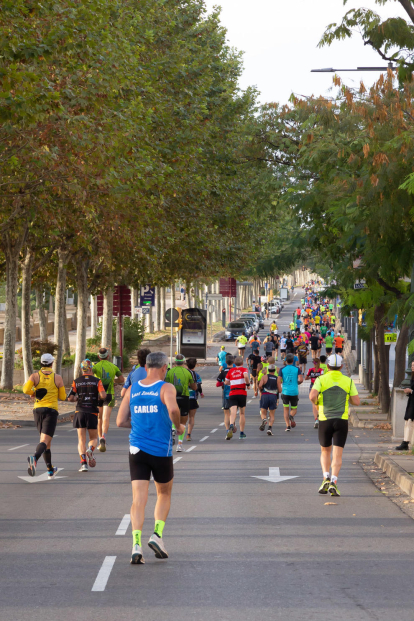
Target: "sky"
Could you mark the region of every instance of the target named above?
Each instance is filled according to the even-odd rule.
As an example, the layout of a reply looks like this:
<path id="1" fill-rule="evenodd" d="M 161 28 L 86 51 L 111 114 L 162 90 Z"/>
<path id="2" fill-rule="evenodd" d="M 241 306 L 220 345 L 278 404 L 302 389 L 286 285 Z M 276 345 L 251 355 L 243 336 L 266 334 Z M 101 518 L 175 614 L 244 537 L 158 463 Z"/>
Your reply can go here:
<path id="1" fill-rule="evenodd" d="M 216 6 L 222 7 L 221 22 L 228 32 L 228 44 L 244 52 L 244 71 L 240 81 L 241 89 L 255 85 L 260 92 L 259 101 L 263 103 L 270 102 L 286 103 L 292 92 L 301 95 L 327 95 L 332 85 L 333 74 L 313 74 L 310 69 L 330 67 L 339 68 L 355 68 L 359 66 L 382 66 L 386 64 L 369 46 L 364 46 L 358 33 L 350 40 L 335 42 L 332 46 L 319 49 L 317 45 L 327 25 L 333 22 L 339 22 L 346 11 L 352 8 L 371 8 L 385 17 L 406 15 L 398 3 L 390 1 L 387 6 L 377 6 L 373 0 L 349 0 L 344 8 L 342 0 L 205 0 L 209 12 Z M 372 84 L 381 72 L 338 73 L 348 85 L 358 86 L 361 78 L 367 86 Z"/>

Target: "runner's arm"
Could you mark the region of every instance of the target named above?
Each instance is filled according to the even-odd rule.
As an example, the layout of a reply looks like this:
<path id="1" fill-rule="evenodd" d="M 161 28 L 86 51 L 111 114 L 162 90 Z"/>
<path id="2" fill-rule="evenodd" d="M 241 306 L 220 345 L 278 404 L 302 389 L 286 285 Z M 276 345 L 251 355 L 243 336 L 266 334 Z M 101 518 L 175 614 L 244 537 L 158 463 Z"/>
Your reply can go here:
<path id="1" fill-rule="evenodd" d="M 280 374 L 277 379 L 277 385 L 279 393 L 282 393 L 282 378 Z"/>
<path id="2" fill-rule="evenodd" d="M 250 379 L 248 373 L 244 373 L 244 377 L 247 389 L 248 388 L 250 387 Z"/>
<path id="3" fill-rule="evenodd" d="M 170 419 L 175 426 L 179 435 L 184 432 L 185 426 L 180 424 L 180 410 L 177 403 L 176 396 L 176 390 L 173 385 L 169 384 L 163 384 L 161 391 L 161 399 L 167 407 Z"/>
<path id="4" fill-rule="evenodd" d="M 130 397 L 131 387 L 128 387 L 126 394 L 126 398 L 123 399 L 119 408 L 116 421 L 117 426 L 120 427 L 131 428 L 130 402 Z"/>
<path id="5" fill-rule="evenodd" d="M 58 389 L 58 400 L 65 401 L 66 401 L 67 397 L 66 392 L 64 385 L 63 380 L 61 376 L 55 374 L 55 384 Z"/>
<path id="6" fill-rule="evenodd" d="M 68 395 L 68 401 L 71 402 L 75 402 L 77 399 L 77 394 L 75 381 L 73 381 L 71 389 Z"/>
<path id="7" fill-rule="evenodd" d="M 304 379 L 302 373 L 299 373 L 298 376 L 298 383 L 299 385 L 303 383 Z"/>
<path id="8" fill-rule="evenodd" d="M 318 405 L 318 400 L 319 392 L 314 388 L 312 388 L 310 392 L 309 397 L 310 400 L 313 404 Z"/>
<path id="9" fill-rule="evenodd" d="M 99 380 L 98 385 L 98 390 L 99 396 L 101 400 L 105 400 L 107 395 L 102 383 L 101 380 Z"/>

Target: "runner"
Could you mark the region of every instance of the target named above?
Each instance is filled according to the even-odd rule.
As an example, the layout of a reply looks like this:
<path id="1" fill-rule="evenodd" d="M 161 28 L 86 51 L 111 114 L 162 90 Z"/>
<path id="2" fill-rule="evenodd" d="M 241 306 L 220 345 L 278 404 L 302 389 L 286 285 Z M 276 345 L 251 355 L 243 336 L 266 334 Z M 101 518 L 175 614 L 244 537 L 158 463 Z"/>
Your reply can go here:
<path id="1" fill-rule="evenodd" d="M 137 355 L 138 365 L 134 366 L 130 373 L 129 373 L 121 391 L 121 398 L 125 395 L 126 391 L 130 385 L 135 382 L 146 378 L 146 371 L 145 369 L 146 359 L 149 353 L 151 353 L 150 349 L 144 348 L 137 351 Z"/>
<path id="2" fill-rule="evenodd" d="M 259 354 L 259 349 L 256 349 L 253 353 L 249 355 L 247 359 L 250 363 L 250 375 L 253 380 L 254 394 L 255 399 L 258 395 L 258 366 L 261 362 L 261 357 Z"/>
<path id="3" fill-rule="evenodd" d="M 309 369 L 306 378 L 311 380 L 309 391 L 309 393 L 312 389 L 316 379 L 324 373 L 324 371 L 320 364 L 319 358 L 315 358 L 313 361 L 314 363 L 314 367 Z M 312 404 L 313 413 L 315 422 L 314 423 L 314 428 L 317 429 L 319 425 L 318 416 L 318 408 L 316 404 Z"/>
<path id="4" fill-rule="evenodd" d="M 50 353 L 46 353 L 41 356 L 41 362 L 42 368 L 37 372 L 33 373 L 23 387 L 23 393 L 31 396 L 35 401 L 33 408 L 33 412 L 35 424 L 40 435 L 40 441 L 36 448 L 34 455 L 27 457 L 28 465 L 28 474 L 34 478 L 36 472 L 37 463 L 42 454 L 46 465 L 48 479 L 53 479 L 58 469 L 52 465 L 51 451 L 50 448 L 57 424 L 58 414 L 58 400 L 66 401 L 66 392 L 64 386 L 62 377 L 54 373 L 51 368 L 55 359 Z"/>
<path id="5" fill-rule="evenodd" d="M 169 558 L 162 537 L 165 524 L 170 509 L 173 480 L 172 437 L 172 422 L 180 435 L 185 433 L 185 428 L 180 423 L 180 412 L 176 399 L 176 391 L 172 385 L 163 381 L 168 368 L 168 357 L 162 352 L 153 352 L 148 355 L 146 363 L 147 377 L 129 387 L 119 409 L 116 422 L 118 427 L 131 428 L 129 458 L 133 500 L 131 508 L 131 519 L 133 542 L 131 564 L 140 564 L 144 563 L 141 545 L 141 538 L 151 474 L 154 478 L 157 496 L 154 514 L 155 522 L 154 532 L 148 542 L 148 546 L 154 551 L 156 558 Z"/>
<path id="6" fill-rule="evenodd" d="M 334 340 L 332 335 L 328 332 L 326 336 L 325 337 L 325 347 L 326 353 L 328 356 L 332 353 L 333 343 Z"/>
<path id="7" fill-rule="evenodd" d="M 296 323 L 293 321 L 292 320 L 289 324 L 289 329 L 292 333 L 294 331 L 296 327 Z"/>
<path id="8" fill-rule="evenodd" d="M 286 339 L 286 334 L 284 331 L 283 335 L 280 340 L 280 346 L 281 356 L 281 360 L 284 360 L 286 355 L 286 345 L 287 337 Z"/>
<path id="9" fill-rule="evenodd" d="M 343 362 L 341 356 L 333 354 L 327 360 L 329 374 L 317 378 L 311 391 L 309 397 L 312 403 L 319 406 L 319 440 L 321 447 L 321 464 L 324 479 L 318 491 L 321 495 L 329 493 L 333 496 L 341 496 L 337 486 L 337 481 L 342 463 L 342 455 L 348 432 L 348 414 L 349 402 L 353 405 L 360 405 L 360 399 L 356 388 L 352 379 L 342 374 L 341 370 Z"/>
<path id="10" fill-rule="evenodd" d="M 219 374 L 216 386 L 222 386 L 223 390 L 223 399 L 224 421 L 226 432 L 228 432 L 230 425 L 230 407 L 229 402 L 230 386 L 225 383 L 226 376 L 230 368 L 235 368 L 234 360 L 233 356 L 229 354 L 226 359 L 226 362 Z M 236 426 L 234 424 L 233 432 L 237 431 L 236 430 Z"/>
<path id="11" fill-rule="evenodd" d="M 177 452 L 182 452 L 182 445 L 185 434 L 185 429 L 188 418 L 190 405 L 190 390 L 197 390 L 197 384 L 194 380 L 193 374 L 184 366 L 185 362 L 185 357 L 181 354 L 176 354 L 175 361 L 175 366 L 168 370 L 165 377 L 166 382 L 175 386 L 177 403 L 180 411 L 180 419 L 181 427 L 184 427 L 184 431 L 179 435 L 178 439 Z M 176 435 L 174 431 L 172 435 Z"/>
<path id="12" fill-rule="evenodd" d="M 234 426 L 237 414 L 237 408 L 239 408 L 240 422 L 240 434 L 239 439 L 246 439 L 246 434 L 244 433 L 245 423 L 245 411 L 247 396 L 247 388 L 250 388 L 249 378 L 248 376 L 247 369 L 243 367 L 243 358 L 239 355 L 235 360 L 236 367 L 229 370 L 226 377 L 225 383 L 230 386 L 229 400 L 230 412 L 230 426 L 226 437 L 227 441 L 232 439 L 234 431 Z"/>
<path id="13" fill-rule="evenodd" d="M 197 390 L 190 389 L 189 394 L 189 410 L 188 429 L 186 439 L 187 441 L 191 441 L 191 434 L 194 426 L 196 410 L 199 408 L 198 401 L 198 397 L 204 398 L 204 395 L 202 391 L 202 380 L 199 374 L 193 370 L 197 367 L 197 362 L 196 358 L 187 358 L 187 366 L 190 372 L 193 376 L 193 380 L 197 383 Z"/>
<path id="14" fill-rule="evenodd" d="M 217 355 L 216 360 L 219 365 L 220 366 L 221 366 L 225 363 L 226 357 L 229 354 L 225 351 L 225 347 L 226 346 L 222 345 L 220 350 Z"/>
<path id="15" fill-rule="evenodd" d="M 345 340 L 340 331 L 339 330 L 336 337 L 334 337 L 335 349 L 335 354 L 341 354 L 343 350 L 343 346 L 344 340 Z"/>
<path id="16" fill-rule="evenodd" d="M 93 375 L 93 363 L 86 358 L 81 364 L 82 375 L 73 381 L 71 390 L 68 396 L 68 401 L 73 402 L 77 401 L 74 419 L 73 420 L 73 427 L 77 429 L 78 441 L 78 448 L 81 464 L 79 472 L 88 472 L 88 466 L 92 468 L 96 466 L 96 460 L 94 456 L 94 451 L 98 443 L 98 401 L 106 399 L 106 394 L 101 380 Z M 88 431 L 89 441 L 87 450 L 86 447 L 86 431 Z"/>
<path id="17" fill-rule="evenodd" d="M 299 365 L 300 371 L 304 374 L 306 373 L 307 359 L 308 354 L 309 356 L 309 350 L 307 345 L 303 339 L 298 346 L 297 348 L 297 352 L 299 359 Z"/>
<path id="18" fill-rule="evenodd" d="M 277 332 L 278 328 L 276 323 L 273 319 L 272 325 L 271 323 L 270 329 L 272 333 Z"/>
<path id="19" fill-rule="evenodd" d="M 303 376 L 299 368 L 293 365 L 294 359 L 293 353 L 286 356 L 286 366 L 280 369 L 278 380 L 278 389 L 282 396 L 281 396 L 284 408 L 284 417 L 286 425 L 286 431 L 290 432 L 292 428 L 296 426 L 296 421 L 293 419 L 297 411 L 299 396 L 299 386 L 303 381 Z"/>
<path id="20" fill-rule="evenodd" d="M 276 362 L 278 359 L 279 339 L 279 336 L 276 334 L 273 335 L 273 340 L 275 345 L 275 349 L 274 354 Z"/>
<path id="21" fill-rule="evenodd" d="M 265 354 L 267 357 L 272 356 L 275 349 L 275 345 L 271 334 L 269 333 L 265 339 L 263 345 L 264 343 Z"/>
<path id="22" fill-rule="evenodd" d="M 275 416 L 275 411 L 277 408 L 277 402 L 279 395 L 277 377 L 277 373 L 275 364 L 269 364 L 266 374 L 262 378 L 260 382 L 261 396 L 260 404 L 262 421 L 259 427 L 260 431 L 264 431 L 267 421 L 267 412 L 269 409 L 269 426 L 267 431 L 267 435 L 272 436 L 272 428 Z"/>
<path id="23" fill-rule="evenodd" d="M 243 357 L 244 359 L 245 347 L 246 349 L 246 344 L 248 341 L 247 337 L 243 334 L 241 336 L 237 337 L 236 342 L 236 344 L 238 348 L 239 356 Z"/>
<path id="24" fill-rule="evenodd" d="M 323 373 L 325 376 L 328 371 L 328 368 L 326 364 L 327 356 L 325 355 L 321 355 L 320 358 L 320 366 L 323 370 Z"/>
<path id="25" fill-rule="evenodd" d="M 105 452 L 107 448 L 107 435 L 109 428 L 111 412 L 115 404 L 115 390 L 114 383 L 122 384 L 125 380 L 119 368 L 108 360 L 110 350 L 106 348 L 101 348 L 97 353 L 101 361 L 93 366 L 93 372 L 96 377 L 101 379 L 106 395 L 106 399 L 98 401 L 99 410 L 98 419 L 99 449 L 100 452 Z"/>
<path id="26" fill-rule="evenodd" d="M 318 357 L 319 357 L 319 353 L 321 348 L 321 345 L 323 340 L 321 336 L 318 331 L 315 331 L 311 336 L 311 346 L 312 358 L 313 360 Z"/>
<path id="27" fill-rule="evenodd" d="M 252 337 L 251 337 L 249 341 L 249 345 L 251 346 L 251 352 L 249 353 L 253 353 L 256 349 L 260 349 L 261 342 L 256 333 L 254 333 Z"/>

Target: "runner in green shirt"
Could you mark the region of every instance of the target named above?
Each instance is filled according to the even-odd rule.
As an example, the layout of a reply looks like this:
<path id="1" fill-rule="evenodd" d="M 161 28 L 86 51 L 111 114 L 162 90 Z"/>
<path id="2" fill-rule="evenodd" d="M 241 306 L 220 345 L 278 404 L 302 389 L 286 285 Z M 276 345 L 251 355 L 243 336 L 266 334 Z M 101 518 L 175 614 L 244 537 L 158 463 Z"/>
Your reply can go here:
<path id="1" fill-rule="evenodd" d="M 332 352 L 333 344 L 333 338 L 331 335 L 327 335 L 326 337 L 325 335 L 325 340 L 326 354 L 328 355 Z"/>
<path id="2" fill-rule="evenodd" d="M 325 337 L 326 334 L 328 329 L 327 328 L 325 325 L 322 325 L 320 328 L 320 330 L 322 337 Z"/>
<path id="3" fill-rule="evenodd" d="M 106 437 L 109 429 L 110 415 L 115 404 L 114 383 L 122 384 L 125 380 L 119 368 L 107 359 L 110 354 L 110 350 L 106 348 L 101 348 L 98 353 L 100 360 L 97 364 L 93 366 L 93 374 L 101 380 L 107 395 L 105 400 L 98 400 L 98 420 L 99 452 L 106 452 L 107 442 Z"/>
<path id="4" fill-rule="evenodd" d="M 248 341 L 247 337 L 244 335 L 240 335 L 236 340 L 236 344 L 238 348 L 239 352 L 239 355 L 244 359 L 245 348 Z"/>
<path id="5" fill-rule="evenodd" d="M 175 366 L 168 370 L 165 379 L 166 382 L 174 385 L 177 394 L 176 395 L 177 403 L 180 410 L 180 422 L 184 427 L 184 432 L 179 436 L 177 448 L 177 452 L 182 452 L 182 444 L 186 431 L 186 426 L 190 409 L 190 390 L 197 390 L 197 385 L 195 373 L 190 371 L 185 365 L 185 357 L 181 354 L 177 354 L 175 358 Z M 173 424 L 173 445 L 175 442 L 175 427 Z"/>

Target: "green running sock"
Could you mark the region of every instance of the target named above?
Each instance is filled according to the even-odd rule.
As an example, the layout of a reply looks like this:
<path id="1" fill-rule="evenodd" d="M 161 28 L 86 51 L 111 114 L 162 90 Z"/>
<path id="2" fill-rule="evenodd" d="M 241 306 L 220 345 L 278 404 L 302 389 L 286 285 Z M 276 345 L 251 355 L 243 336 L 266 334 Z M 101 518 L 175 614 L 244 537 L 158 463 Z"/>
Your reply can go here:
<path id="1" fill-rule="evenodd" d="M 141 535 L 142 531 L 140 530 L 134 530 L 132 531 L 133 539 L 133 545 L 137 545 L 141 546 Z"/>
<path id="2" fill-rule="evenodd" d="M 182 442 L 185 436 L 185 431 L 183 434 L 178 436 L 179 437 L 179 441 Z"/>
<path id="3" fill-rule="evenodd" d="M 176 428 L 175 424 L 172 424 L 172 429 L 175 430 L 176 430 Z"/>
<path id="4" fill-rule="evenodd" d="M 162 538 L 163 530 L 165 525 L 165 521 L 160 520 L 156 520 L 155 522 L 154 533 L 161 538 Z"/>

